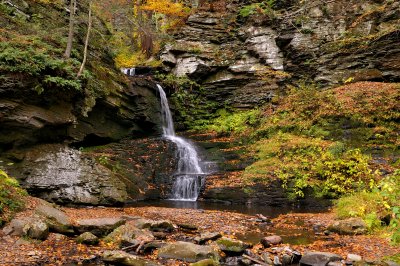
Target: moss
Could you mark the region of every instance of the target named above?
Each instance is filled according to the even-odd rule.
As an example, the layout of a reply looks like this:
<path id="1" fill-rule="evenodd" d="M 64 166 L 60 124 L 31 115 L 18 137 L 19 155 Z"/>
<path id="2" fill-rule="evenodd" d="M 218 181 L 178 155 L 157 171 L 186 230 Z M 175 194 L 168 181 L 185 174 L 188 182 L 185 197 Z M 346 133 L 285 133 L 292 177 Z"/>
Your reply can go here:
<path id="1" fill-rule="evenodd" d="M 17 211 L 23 209 L 24 205 L 24 197 L 28 194 L 24 190 L 20 188 L 18 183 L 15 179 L 8 176 L 7 173 L 0 169 L 0 226 L 9 221 Z"/>

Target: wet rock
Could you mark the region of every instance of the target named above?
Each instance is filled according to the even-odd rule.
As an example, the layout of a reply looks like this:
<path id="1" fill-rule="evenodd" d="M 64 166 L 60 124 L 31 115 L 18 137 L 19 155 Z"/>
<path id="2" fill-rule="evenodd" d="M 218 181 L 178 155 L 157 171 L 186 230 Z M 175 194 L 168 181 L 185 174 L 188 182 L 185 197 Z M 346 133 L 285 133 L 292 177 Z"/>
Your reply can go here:
<path id="1" fill-rule="evenodd" d="M 354 254 L 348 254 L 347 256 L 347 260 L 353 262 L 357 262 L 362 260 L 362 257 L 360 255 Z"/>
<path id="2" fill-rule="evenodd" d="M 227 258 L 226 259 L 224 265 L 229 266 L 235 266 L 240 265 L 241 257 L 229 257 Z"/>
<path id="3" fill-rule="evenodd" d="M 32 217 L 19 218 L 13 219 L 7 226 L 3 228 L 3 234 L 24 237 L 28 237 L 34 239 L 42 240 L 46 239 L 49 234 L 49 228 L 43 218 L 36 216 L 30 216 Z"/>
<path id="4" fill-rule="evenodd" d="M 89 245 L 97 245 L 99 242 L 99 238 L 93 234 L 89 232 L 86 232 L 80 235 L 76 238 L 76 242 L 79 243 Z"/>
<path id="5" fill-rule="evenodd" d="M 212 259 L 204 259 L 206 260 L 202 260 L 194 263 L 189 264 L 189 266 L 219 266 L 220 264 L 216 261 Z"/>
<path id="6" fill-rule="evenodd" d="M 151 242 L 146 244 L 143 246 L 143 250 L 145 253 L 150 252 L 156 249 L 159 249 L 165 246 L 166 244 L 166 243 L 158 241 L 151 241 Z"/>
<path id="7" fill-rule="evenodd" d="M 49 226 L 50 230 L 55 232 L 62 233 L 66 233 L 66 234 L 74 232 L 72 224 L 70 221 L 69 217 L 62 211 L 53 207 L 50 203 L 43 201 L 42 200 L 40 205 L 36 207 L 35 212 L 39 215 L 45 218 L 46 222 Z"/>
<path id="8" fill-rule="evenodd" d="M 300 261 L 302 257 L 302 254 L 301 253 L 297 251 L 293 251 L 292 254 L 292 263 L 294 264 L 298 264 Z"/>
<path id="9" fill-rule="evenodd" d="M 60 204 L 110 205 L 121 203 L 125 201 L 127 194 L 125 185 L 116 176 L 110 169 L 96 162 L 96 160 L 78 150 L 63 145 L 49 144 L 34 147 L 26 151 L 25 158 L 23 162 L 19 165 L 20 177 L 23 179 L 22 186 L 27 189 L 30 194 L 46 200 Z M 53 220 L 56 216 L 61 217 L 52 210 Z M 46 210 L 42 208 L 42 212 L 49 212 L 49 209 Z"/>
<path id="10" fill-rule="evenodd" d="M 150 231 L 146 229 L 141 229 L 137 228 L 134 224 L 130 223 L 117 227 L 113 232 L 112 232 L 105 237 L 104 240 L 106 242 L 111 242 L 121 245 L 119 246 L 126 244 L 126 243 L 131 244 L 137 244 L 143 241 L 153 241 L 154 237 Z"/>
<path id="11" fill-rule="evenodd" d="M 78 220 L 75 225 L 74 228 L 78 233 L 90 232 L 95 235 L 99 237 L 105 236 L 115 229 L 120 226 L 126 222 L 124 219 L 120 218 L 98 218 L 96 219 L 86 219 Z"/>
<path id="12" fill-rule="evenodd" d="M 181 260 L 187 262 L 196 262 L 202 260 L 211 258 L 217 260 L 219 258 L 218 254 L 212 247 L 208 246 L 202 246 L 187 242 L 177 241 L 179 242 L 168 244 L 159 250 L 158 257 L 161 258 L 172 259 L 176 259 Z"/>
<path id="13" fill-rule="evenodd" d="M 177 224 L 178 227 L 185 230 L 194 231 L 198 230 L 198 227 L 196 225 L 190 224 Z"/>
<path id="14" fill-rule="evenodd" d="M 176 227 L 172 222 L 164 220 L 165 221 L 156 221 L 151 223 L 149 229 L 150 231 L 159 232 L 170 232 L 174 231 Z"/>
<path id="15" fill-rule="evenodd" d="M 250 245 L 239 240 L 232 239 L 224 237 L 216 241 L 216 243 L 222 251 L 223 251 L 228 254 L 242 254 Z"/>
<path id="16" fill-rule="evenodd" d="M 273 264 L 273 262 L 270 258 L 270 254 L 267 252 L 265 252 L 261 254 L 261 257 L 266 264 L 271 265 Z"/>
<path id="17" fill-rule="evenodd" d="M 131 266 L 151 266 L 158 265 L 158 264 L 151 262 L 145 260 L 137 256 L 135 256 L 123 251 L 105 251 L 102 256 L 102 260 L 105 262 L 113 264 Z"/>
<path id="18" fill-rule="evenodd" d="M 48 237 L 49 233 L 49 229 L 48 225 L 44 221 L 40 219 L 35 219 L 37 220 L 33 220 L 29 225 L 29 228 L 27 232 L 27 235 L 28 237 L 33 239 L 44 240 Z"/>
<path id="19" fill-rule="evenodd" d="M 280 261 L 279 257 L 278 256 L 274 256 L 273 265 L 276 266 L 281 266 L 282 264 Z"/>
<path id="20" fill-rule="evenodd" d="M 282 257 L 282 265 L 287 266 L 287 265 L 291 265 L 293 260 L 291 259 L 294 257 L 287 254 L 284 254 Z"/>
<path id="21" fill-rule="evenodd" d="M 300 261 L 300 266 L 324 266 L 328 264 L 330 262 L 340 261 L 342 258 L 338 255 L 333 253 L 323 252 L 306 252 L 302 257 Z"/>
<path id="22" fill-rule="evenodd" d="M 273 236 L 268 236 L 261 239 L 261 244 L 266 248 L 271 247 L 273 245 L 277 245 L 282 243 L 282 239 L 281 237 L 276 235 L 271 235 Z"/>
<path id="23" fill-rule="evenodd" d="M 348 218 L 350 219 L 336 221 L 329 225 L 328 228 L 329 231 L 345 235 L 352 235 L 365 234 L 367 231 L 367 226 L 365 222 L 360 218 Z"/>
<path id="24" fill-rule="evenodd" d="M 216 240 L 222 237 L 222 235 L 220 233 L 216 232 L 202 232 L 199 237 L 195 237 L 195 241 L 200 244 L 204 244 L 206 242 L 210 240 Z"/>

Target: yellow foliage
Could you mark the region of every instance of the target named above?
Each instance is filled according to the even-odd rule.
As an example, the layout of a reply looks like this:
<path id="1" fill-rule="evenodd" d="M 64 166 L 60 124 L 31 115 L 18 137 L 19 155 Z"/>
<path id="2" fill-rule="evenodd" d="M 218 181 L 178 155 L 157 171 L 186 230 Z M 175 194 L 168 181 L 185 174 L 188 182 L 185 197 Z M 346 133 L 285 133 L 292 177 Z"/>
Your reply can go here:
<path id="1" fill-rule="evenodd" d="M 115 63 L 118 68 L 125 67 L 130 67 L 139 65 L 143 64 L 144 61 L 146 61 L 146 57 L 145 54 L 142 53 L 142 51 L 138 51 L 134 53 L 132 53 L 128 51 L 120 51 L 122 52 L 118 53 L 115 59 Z"/>
<path id="2" fill-rule="evenodd" d="M 141 6 L 141 10 L 152 11 L 158 13 L 160 13 L 170 17 L 184 17 L 188 15 L 189 11 L 189 9 L 184 7 L 183 3 L 178 2 L 174 3 L 169 0 L 148 0 L 145 4 Z"/>
<path id="3" fill-rule="evenodd" d="M 61 4 L 61 0 L 33 0 L 36 2 L 46 4 Z"/>

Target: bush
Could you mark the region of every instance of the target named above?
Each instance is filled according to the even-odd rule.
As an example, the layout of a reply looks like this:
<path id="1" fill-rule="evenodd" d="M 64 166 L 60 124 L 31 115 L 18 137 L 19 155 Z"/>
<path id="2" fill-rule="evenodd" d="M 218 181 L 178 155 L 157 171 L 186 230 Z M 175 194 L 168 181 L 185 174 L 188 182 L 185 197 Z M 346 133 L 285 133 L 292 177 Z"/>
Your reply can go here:
<path id="1" fill-rule="evenodd" d="M 18 182 L 14 179 L 8 176 L 7 173 L 0 169 L 0 226 L 11 219 L 12 215 L 17 211 L 22 209 L 24 205 L 23 198 L 26 194 L 24 190 L 20 188 Z"/>
<path id="2" fill-rule="evenodd" d="M 246 168 L 244 175 L 248 179 L 268 182 L 272 178 L 279 178 L 287 190 L 289 198 L 301 198 L 305 196 L 308 190 L 313 191 L 314 196 L 329 198 L 336 198 L 347 193 L 370 188 L 375 183 L 375 176 L 372 172 L 369 165 L 369 156 L 362 154 L 360 150 L 356 149 L 344 150 L 343 144 L 339 143 L 334 143 L 316 138 L 309 138 L 297 136 L 286 133 L 279 133 L 269 139 L 256 142 L 253 147 L 257 150 L 257 161 L 250 166 Z"/>
<path id="3" fill-rule="evenodd" d="M 339 218 L 360 217 L 365 220 L 371 231 L 383 228 L 382 225 L 389 225 L 388 229 L 391 234 L 391 239 L 393 243 L 398 244 L 400 243 L 400 170 L 396 170 L 395 172 L 379 181 L 378 185 L 371 191 L 366 191 L 358 192 L 341 198 L 336 202 L 335 211 Z"/>

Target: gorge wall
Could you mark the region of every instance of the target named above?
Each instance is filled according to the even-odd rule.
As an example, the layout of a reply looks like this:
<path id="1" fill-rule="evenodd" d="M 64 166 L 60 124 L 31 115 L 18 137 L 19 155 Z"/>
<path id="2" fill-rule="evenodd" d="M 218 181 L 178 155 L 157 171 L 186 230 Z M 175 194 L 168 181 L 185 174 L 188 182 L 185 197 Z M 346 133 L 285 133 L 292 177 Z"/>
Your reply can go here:
<path id="1" fill-rule="evenodd" d="M 400 17 L 400 3 L 396 1 L 373 0 L 367 1 L 319 1 L 272 1 L 272 8 L 264 6 L 257 6 L 258 1 L 221 1 L 205 2 L 198 10 L 188 18 L 186 24 L 175 36 L 173 42 L 167 44 L 161 55 L 161 59 L 167 70 L 177 76 L 187 76 L 202 85 L 206 91 L 205 95 L 209 100 L 217 103 L 217 108 L 228 106 L 239 108 L 251 108 L 271 100 L 276 94 L 282 94 L 286 84 L 293 84 L 300 80 L 313 81 L 323 86 L 342 84 L 346 81 L 384 81 L 388 82 L 399 81 L 400 67 L 400 51 L 398 46 L 400 35 L 399 21 Z M 246 8 L 252 12 L 246 16 L 241 14 Z"/>

